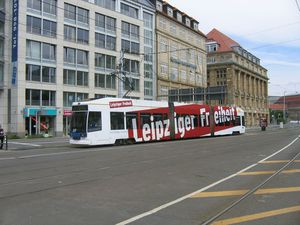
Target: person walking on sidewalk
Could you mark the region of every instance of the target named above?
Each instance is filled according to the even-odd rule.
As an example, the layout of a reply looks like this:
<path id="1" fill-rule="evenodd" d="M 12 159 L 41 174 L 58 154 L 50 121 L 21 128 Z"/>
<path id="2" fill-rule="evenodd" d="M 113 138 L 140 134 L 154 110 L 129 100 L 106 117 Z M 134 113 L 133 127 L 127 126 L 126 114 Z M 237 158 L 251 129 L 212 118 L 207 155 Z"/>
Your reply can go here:
<path id="1" fill-rule="evenodd" d="M 3 142 L 5 137 L 5 133 L 4 128 L 3 130 L 1 123 L 0 125 L 0 136 L 1 142 L 0 149 L 4 148 L 3 147 Z"/>

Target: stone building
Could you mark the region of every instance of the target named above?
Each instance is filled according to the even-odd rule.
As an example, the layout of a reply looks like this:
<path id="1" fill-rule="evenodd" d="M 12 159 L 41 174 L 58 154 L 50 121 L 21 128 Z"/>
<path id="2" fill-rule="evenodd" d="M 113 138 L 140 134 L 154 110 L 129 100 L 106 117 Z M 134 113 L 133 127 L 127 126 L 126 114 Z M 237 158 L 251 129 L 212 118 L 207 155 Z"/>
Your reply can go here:
<path id="1" fill-rule="evenodd" d="M 179 93 L 179 89 L 191 89 L 201 87 L 206 87 L 206 57 L 205 44 L 206 36 L 201 32 L 198 29 L 199 22 L 179 10 L 166 2 L 161 0 L 150 0 L 154 5 L 156 9 L 156 55 L 157 91 L 157 95 L 167 95 L 170 93 Z M 168 97 L 159 97 L 156 99 L 168 101 Z M 171 101 L 179 101 L 182 99 L 173 97 Z"/>
<path id="2" fill-rule="evenodd" d="M 267 69 L 266 69 L 260 65 L 260 59 L 246 50 L 236 42 L 216 29 L 214 29 L 207 34 L 206 48 L 208 56 L 207 57 L 207 87 L 222 87 L 226 90 L 225 99 L 213 100 L 207 100 L 206 104 L 217 105 L 222 105 L 236 107 L 241 107 L 245 113 L 245 123 L 247 127 L 258 126 L 260 117 L 265 117 L 269 118 L 268 103 L 268 84 Z"/>

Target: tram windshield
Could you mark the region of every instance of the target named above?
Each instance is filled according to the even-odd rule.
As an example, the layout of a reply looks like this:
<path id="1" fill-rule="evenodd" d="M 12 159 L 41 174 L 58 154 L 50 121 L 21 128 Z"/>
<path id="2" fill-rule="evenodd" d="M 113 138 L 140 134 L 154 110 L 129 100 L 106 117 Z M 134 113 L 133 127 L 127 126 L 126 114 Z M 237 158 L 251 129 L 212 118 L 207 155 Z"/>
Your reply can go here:
<path id="1" fill-rule="evenodd" d="M 87 116 L 87 112 L 74 112 L 73 111 L 71 120 L 70 131 L 73 133 L 86 133 L 86 126 Z"/>

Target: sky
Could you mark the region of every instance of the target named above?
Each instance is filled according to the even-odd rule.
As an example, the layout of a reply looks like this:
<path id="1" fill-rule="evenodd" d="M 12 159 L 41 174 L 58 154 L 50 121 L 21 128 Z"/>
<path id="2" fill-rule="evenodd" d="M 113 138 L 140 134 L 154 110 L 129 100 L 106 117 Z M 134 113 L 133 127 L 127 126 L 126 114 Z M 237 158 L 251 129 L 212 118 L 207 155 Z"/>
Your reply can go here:
<path id="1" fill-rule="evenodd" d="M 267 74 L 269 79 L 268 91 L 269 96 L 278 96 L 300 94 L 300 0 L 204 0 L 164 0 L 174 7 L 185 13 L 199 22 L 199 30 L 207 35 L 211 30 L 215 28 L 241 45 L 246 50 L 259 58 L 261 66 L 268 70 Z"/>

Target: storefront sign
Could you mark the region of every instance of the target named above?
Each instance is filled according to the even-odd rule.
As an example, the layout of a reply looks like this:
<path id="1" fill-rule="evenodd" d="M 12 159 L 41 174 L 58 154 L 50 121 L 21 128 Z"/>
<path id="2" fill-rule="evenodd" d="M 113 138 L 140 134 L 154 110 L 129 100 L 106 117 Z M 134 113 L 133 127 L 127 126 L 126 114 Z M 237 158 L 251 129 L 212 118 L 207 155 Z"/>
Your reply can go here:
<path id="1" fill-rule="evenodd" d="M 18 70 L 17 66 L 18 52 L 18 18 L 19 0 L 13 0 L 12 22 L 12 86 L 17 85 L 17 74 Z"/>
<path id="2" fill-rule="evenodd" d="M 72 110 L 64 110 L 63 113 L 64 116 L 71 116 L 72 114 Z"/>
<path id="3" fill-rule="evenodd" d="M 57 110 L 55 109 L 38 109 L 24 108 L 23 111 L 23 117 L 27 117 L 39 115 L 38 116 L 44 115 L 48 116 L 52 116 L 57 115 Z"/>
<path id="4" fill-rule="evenodd" d="M 171 61 L 172 61 L 188 66 L 192 67 L 196 69 L 197 69 L 197 66 L 186 62 L 182 61 L 178 59 L 176 59 L 172 57 L 171 56 Z"/>

